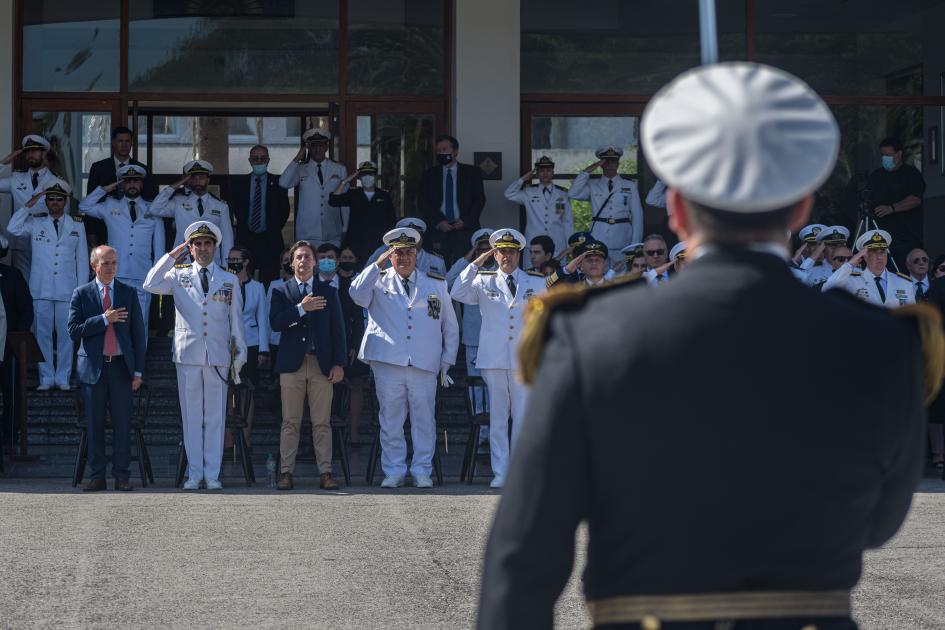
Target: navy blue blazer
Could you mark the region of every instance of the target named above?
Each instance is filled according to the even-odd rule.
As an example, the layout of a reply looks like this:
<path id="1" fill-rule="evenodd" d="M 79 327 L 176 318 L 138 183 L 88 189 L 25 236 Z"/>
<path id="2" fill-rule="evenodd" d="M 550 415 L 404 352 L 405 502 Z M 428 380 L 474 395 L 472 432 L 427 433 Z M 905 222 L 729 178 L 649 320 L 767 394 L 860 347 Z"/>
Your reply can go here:
<path id="1" fill-rule="evenodd" d="M 106 325 L 103 316 L 102 300 L 95 280 L 75 288 L 71 300 L 68 326 L 71 339 L 81 342 L 77 359 L 77 371 L 80 382 L 86 384 L 96 384 L 101 376 Z M 112 308 L 124 307 L 128 314 L 127 321 L 114 323 L 116 337 L 130 376 L 134 376 L 134 372 L 144 373 L 146 342 L 146 331 L 136 291 L 133 287 L 123 284 L 116 279 L 113 284 Z"/>
<path id="2" fill-rule="evenodd" d="M 347 363 L 347 347 L 343 313 L 337 290 L 329 284 L 314 277 L 313 294 L 326 297 L 326 308 L 300 316 L 297 306 L 302 300 L 295 277 L 288 279 L 285 284 L 273 290 L 270 307 L 270 324 L 273 331 L 281 333 L 279 348 L 273 368 L 278 373 L 289 373 L 298 371 L 301 367 L 306 353 L 313 338 L 317 359 L 323 374 L 327 376 L 334 365 L 344 367 Z"/>

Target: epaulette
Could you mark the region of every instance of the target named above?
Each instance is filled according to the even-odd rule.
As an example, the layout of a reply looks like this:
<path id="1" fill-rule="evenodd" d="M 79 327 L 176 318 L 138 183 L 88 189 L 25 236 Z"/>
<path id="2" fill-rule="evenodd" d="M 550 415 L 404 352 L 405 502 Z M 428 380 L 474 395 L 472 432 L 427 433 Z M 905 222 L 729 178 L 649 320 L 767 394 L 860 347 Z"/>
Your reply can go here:
<path id="1" fill-rule="evenodd" d="M 554 184 L 554 188 L 555 188 L 564 192 L 567 192 L 568 190 L 568 189 L 560 185 L 556 184 Z"/>
<path id="2" fill-rule="evenodd" d="M 496 275 L 498 271 L 494 270 L 480 269 L 476 272 L 481 275 Z"/>
<path id="3" fill-rule="evenodd" d="M 533 384 L 548 335 L 548 326 L 551 314 L 556 310 L 565 306 L 578 307 L 584 304 L 589 298 L 629 284 L 643 282 L 642 274 L 628 274 L 592 288 L 585 283 L 562 283 L 528 301 L 524 315 L 524 326 L 518 350 L 520 377 L 525 384 Z"/>
<path id="4" fill-rule="evenodd" d="M 31 213 L 30 216 L 36 218 L 41 218 L 46 217 L 48 216 L 48 212 L 39 212 L 35 213 Z"/>
<path id="5" fill-rule="evenodd" d="M 902 278 L 911 282 L 912 281 L 911 277 L 900 272 L 895 272 L 895 276 L 896 275 Z"/>
<path id="6" fill-rule="evenodd" d="M 185 268 L 191 267 L 191 263 L 178 263 L 174 265 L 174 268 L 180 269 Z"/>
<path id="7" fill-rule="evenodd" d="M 543 278 L 545 277 L 542 273 L 538 271 L 529 270 L 525 272 L 531 276 L 539 277 Z"/>
<path id="8" fill-rule="evenodd" d="M 862 272 L 854 270 L 855 271 L 852 271 L 850 275 L 853 276 L 858 276 L 862 275 Z"/>
<path id="9" fill-rule="evenodd" d="M 436 252 L 428 251 L 426 253 L 437 257 L 441 259 L 444 259 L 443 255 L 440 254 Z"/>
<path id="10" fill-rule="evenodd" d="M 937 397 L 942 385 L 945 374 L 945 334 L 942 327 L 942 316 L 936 308 L 926 303 L 916 303 L 903 306 L 894 310 L 893 314 L 900 317 L 911 318 L 915 320 L 921 344 L 922 358 L 923 380 L 926 406 L 930 405 Z"/>
<path id="11" fill-rule="evenodd" d="M 84 215 L 82 214 L 77 213 L 75 214 L 70 214 L 70 217 L 75 221 L 80 223 L 84 221 Z"/>
<path id="12" fill-rule="evenodd" d="M 438 280 L 446 280 L 445 276 L 435 272 L 429 271 L 427 271 L 426 274 L 429 277 Z"/>

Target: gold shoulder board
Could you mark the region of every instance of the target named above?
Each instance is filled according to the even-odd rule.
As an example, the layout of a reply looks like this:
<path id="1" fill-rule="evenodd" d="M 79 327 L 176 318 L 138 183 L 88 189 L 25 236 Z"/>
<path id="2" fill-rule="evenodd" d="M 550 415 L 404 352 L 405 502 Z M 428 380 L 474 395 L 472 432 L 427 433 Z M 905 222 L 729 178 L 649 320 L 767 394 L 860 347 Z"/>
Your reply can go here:
<path id="1" fill-rule="evenodd" d="M 426 273 L 428 277 L 438 280 L 443 280 L 447 279 L 443 275 L 430 271 L 426 272 Z"/>
<path id="2" fill-rule="evenodd" d="M 479 269 L 477 274 L 484 275 L 496 275 L 497 271 L 493 270 Z"/>
<path id="3" fill-rule="evenodd" d="M 911 277 L 902 273 L 898 272 L 895 272 L 896 275 L 902 278 L 911 282 Z"/>
<path id="4" fill-rule="evenodd" d="M 544 276 L 541 272 L 537 271 L 530 270 L 526 271 L 527 274 L 532 276 L 544 278 Z"/>

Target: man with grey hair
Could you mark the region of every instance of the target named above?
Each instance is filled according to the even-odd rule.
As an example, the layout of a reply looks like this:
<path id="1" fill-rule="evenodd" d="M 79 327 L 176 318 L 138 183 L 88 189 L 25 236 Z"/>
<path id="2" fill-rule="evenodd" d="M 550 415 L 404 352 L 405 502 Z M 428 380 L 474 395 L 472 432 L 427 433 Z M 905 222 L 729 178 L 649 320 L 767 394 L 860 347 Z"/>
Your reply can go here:
<path id="1" fill-rule="evenodd" d="M 795 280 L 788 265 L 790 233 L 807 224 L 815 192 L 833 172 L 840 145 L 839 129 L 829 107 L 808 85 L 783 71 L 756 63 L 709 64 L 684 73 L 653 96 L 641 119 L 641 145 L 655 174 L 666 183 L 671 228 L 685 244 L 690 263 L 684 272 L 657 292 L 622 286 L 537 297 L 540 317 L 523 338 L 521 372 L 534 389 L 485 554 L 478 628 L 489 629 L 552 627 L 555 602 L 571 575 L 577 526 L 586 521 L 588 537 L 583 586 L 593 626 L 636 628 L 852 628 L 850 592 L 861 576 L 864 550 L 889 541 L 903 521 L 922 471 L 925 423 L 923 396 L 937 393 L 945 366 L 929 351 L 924 391 L 919 330 L 932 350 L 943 342 L 939 315 L 921 304 L 898 316 L 835 292 L 816 293 Z M 811 340 L 825 338 L 846 351 L 848 365 L 883 365 L 883 376 L 864 397 L 862 370 L 836 370 L 827 389 L 811 392 L 805 415 L 782 403 L 809 386 Z M 846 414 L 835 414 L 835 400 L 844 400 Z M 658 323 L 650 327 L 617 324 L 642 321 Z"/>
<path id="2" fill-rule="evenodd" d="M 653 271 L 663 268 L 668 264 L 668 246 L 663 236 L 659 234 L 650 234 L 644 240 L 643 252 L 648 270 Z M 669 279 L 670 271 L 667 269 L 662 269 L 659 273 L 655 274 L 652 280 L 653 284 L 661 284 Z"/>
<path id="3" fill-rule="evenodd" d="M 130 482 L 130 420 L 132 413 L 132 395 L 141 385 L 145 359 L 146 330 L 136 289 L 115 279 L 118 266 L 116 250 L 108 245 L 95 247 L 89 257 L 96 279 L 76 288 L 71 297 L 68 326 L 72 340 L 80 343 L 77 361 L 77 369 L 88 425 L 88 451 L 91 475 L 83 491 L 91 492 L 106 490 L 105 420 L 107 408 L 112 421 L 113 433 L 112 473 L 115 479 L 115 490 L 128 491 L 132 489 Z"/>

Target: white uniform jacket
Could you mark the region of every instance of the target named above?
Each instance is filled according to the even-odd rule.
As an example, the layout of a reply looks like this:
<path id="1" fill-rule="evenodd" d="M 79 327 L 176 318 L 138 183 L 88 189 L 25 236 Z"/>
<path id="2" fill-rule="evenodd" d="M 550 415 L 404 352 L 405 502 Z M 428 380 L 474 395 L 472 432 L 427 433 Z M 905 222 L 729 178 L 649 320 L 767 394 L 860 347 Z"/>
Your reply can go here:
<path id="1" fill-rule="evenodd" d="M 144 289 L 154 294 L 173 295 L 176 313 L 173 359 L 175 363 L 202 366 L 206 365 L 229 368 L 231 360 L 231 344 L 236 347 L 238 362 L 245 363 L 247 351 L 244 340 L 242 299 L 236 276 L 214 264 L 210 265 L 209 291 L 204 297 L 198 272 L 199 264 L 195 263 L 175 265 L 176 260 L 166 253 L 149 272 L 144 282 Z"/>
<path id="2" fill-rule="evenodd" d="M 540 235 L 548 235 L 554 242 L 556 255 L 567 249 L 567 239 L 574 232 L 571 202 L 566 189 L 550 184 L 546 187 L 542 184 L 524 187 L 521 179 L 513 182 L 504 193 L 506 198 L 525 207 L 526 213 L 525 238 L 527 243 L 531 243 L 532 239 Z"/>
<path id="3" fill-rule="evenodd" d="M 269 309 L 269 301 L 262 283 L 255 280 L 249 280 L 243 287 L 245 291 L 245 301 L 243 307 L 243 313 L 245 344 L 249 346 L 259 346 L 259 352 L 268 352 L 270 340 Z"/>
<path id="4" fill-rule="evenodd" d="M 801 262 L 800 269 L 806 272 L 803 279 L 804 283 L 810 286 L 814 286 L 827 280 L 832 275 L 834 271 L 830 265 L 826 260 L 822 260 L 821 263 L 816 263 L 812 258 L 806 258 Z"/>
<path id="5" fill-rule="evenodd" d="M 832 288 L 841 288 L 846 290 L 865 301 L 890 308 L 896 308 L 903 305 L 915 303 L 914 290 L 911 281 L 885 269 L 880 277 L 885 278 L 885 302 L 881 297 L 873 273 L 867 269 L 862 271 L 855 268 L 848 262 L 841 265 L 828 279 L 822 287 L 823 292 Z"/>
<path id="6" fill-rule="evenodd" d="M 529 300 L 546 290 L 545 279 L 542 275 L 517 269 L 511 274 L 516 284 L 516 295 L 512 296 L 505 274 L 501 271 L 482 271 L 473 263 L 463 270 L 451 291 L 452 298 L 467 305 L 478 305 L 482 316 L 482 321 L 476 365 L 477 369 L 503 369 L 516 370 L 518 366 L 517 351 L 523 324 L 523 313 Z"/>
<path id="7" fill-rule="evenodd" d="M 119 199 L 107 195 L 103 187 L 96 187 L 79 205 L 79 209 L 86 215 L 103 220 L 107 228 L 109 245 L 116 250 L 118 259 L 117 277 L 138 280 L 143 280 L 158 258 L 165 253 L 165 234 L 163 222 L 160 218 L 148 215 L 150 203 L 140 197 L 135 200 L 136 220 L 132 222 L 129 207 L 129 200 L 126 196 Z"/>
<path id="8" fill-rule="evenodd" d="M 348 229 L 350 211 L 348 207 L 331 207 L 328 202 L 329 195 L 338 187 L 339 183 L 347 179 L 348 175 L 345 165 L 326 159 L 321 162 L 323 184 L 318 177 L 318 163 L 312 160 L 300 165 L 296 160 L 291 161 L 279 178 L 279 185 L 286 189 L 298 186 L 298 205 L 295 217 L 296 240 L 307 240 L 316 245 L 329 241 L 340 247 L 341 235 Z"/>
<path id="9" fill-rule="evenodd" d="M 405 293 L 400 276 L 393 269 L 379 270 L 375 264 L 370 264 L 353 281 L 348 292 L 354 302 L 368 310 L 368 322 L 358 358 L 364 362 L 379 361 L 400 366 L 409 366 L 435 373 L 443 366 L 455 364 L 459 341 L 457 320 L 445 279 L 414 270 L 410 280 L 410 296 Z"/>
<path id="10" fill-rule="evenodd" d="M 643 210 L 636 183 L 618 176 L 614 177 L 612 192 L 608 186 L 609 179 L 603 177 L 591 180 L 588 172 L 581 172 L 574 180 L 568 195 L 573 199 L 590 201 L 592 205 L 591 211 L 592 223 L 588 229 L 593 237 L 607 245 L 613 258 L 627 244 L 642 241 L 644 223 Z M 631 219 L 628 224 L 625 219 Z"/>
<path id="11" fill-rule="evenodd" d="M 30 237 L 32 254 L 29 284 L 32 298 L 59 301 L 70 301 L 74 289 L 81 284 L 88 282 L 90 272 L 88 246 L 83 222 L 65 213 L 59 220 L 59 231 L 58 236 L 52 219 L 45 210 L 32 214 L 35 208 L 22 207 L 13 215 L 7 228 L 12 235 Z"/>
<path id="12" fill-rule="evenodd" d="M 151 216 L 170 218 L 174 219 L 176 230 L 174 246 L 184 242 L 184 233 L 187 227 L 198 220 L 205 220 L 216 224 L 221 230 L 222 242 L 218 244 L 215 260 L 217 264 L 225 267 L 225 260 L 234 243 L 231 217 L 227 203 L 208 192 L 201 197 L 186 188 L 176 192 L 173 187 L 168 186 L 159 193 L 151 203 L 149 212 Z M 203 206 L 203 215 L 199 211 L 200 201 Z"/>

